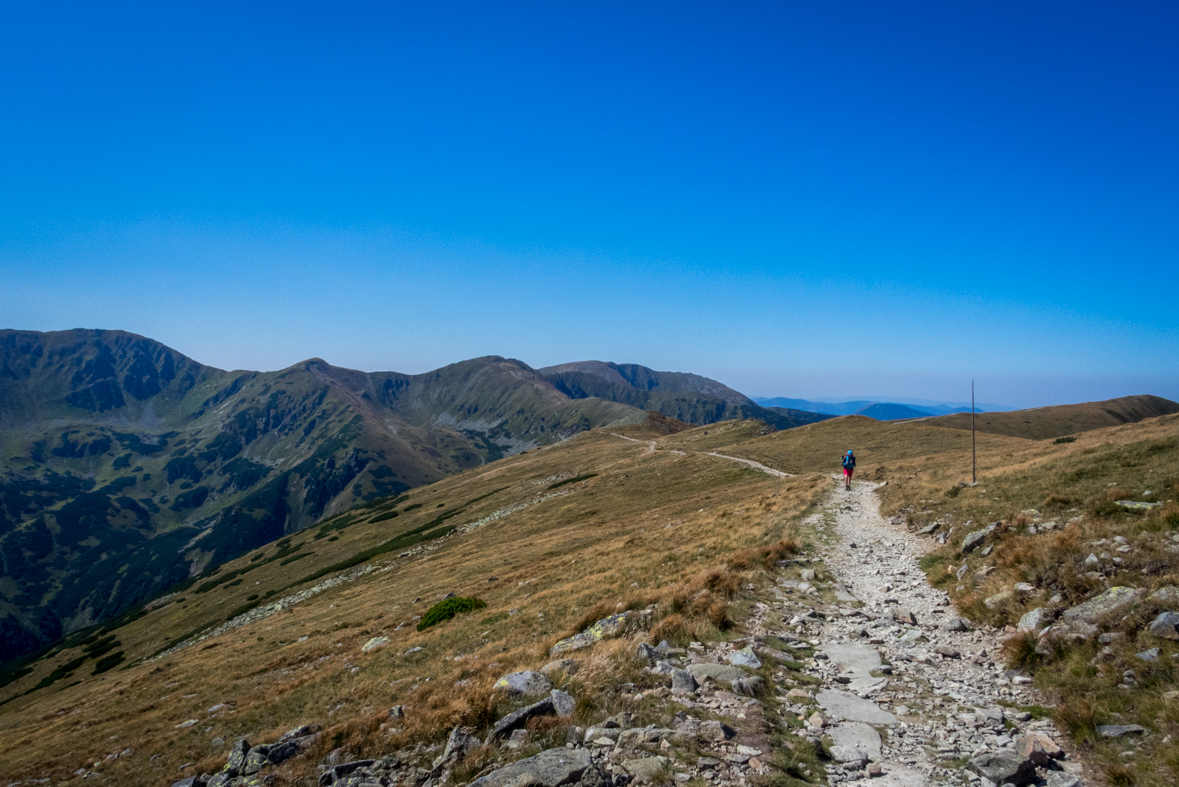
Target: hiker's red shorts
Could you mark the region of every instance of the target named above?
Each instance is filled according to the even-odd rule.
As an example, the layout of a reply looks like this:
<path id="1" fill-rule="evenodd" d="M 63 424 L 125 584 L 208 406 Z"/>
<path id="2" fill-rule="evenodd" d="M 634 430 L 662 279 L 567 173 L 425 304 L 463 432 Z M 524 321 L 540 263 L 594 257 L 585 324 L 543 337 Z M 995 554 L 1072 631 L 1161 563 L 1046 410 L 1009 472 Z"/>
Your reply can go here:
<path id="1" fill-rule="evenodd" d="M 844 468 L 843 473 L 844 471 L 844 475 L 850 478 L 852 476 L 854 468 Z"/>

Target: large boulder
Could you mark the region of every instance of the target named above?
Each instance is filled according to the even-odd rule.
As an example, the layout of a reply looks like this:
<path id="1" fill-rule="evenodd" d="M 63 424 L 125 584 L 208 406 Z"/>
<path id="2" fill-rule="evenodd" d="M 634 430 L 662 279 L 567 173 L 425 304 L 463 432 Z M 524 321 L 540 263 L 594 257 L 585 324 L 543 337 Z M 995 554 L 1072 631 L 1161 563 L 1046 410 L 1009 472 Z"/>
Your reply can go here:
<path id="1" fill-rule="evenodd" d="M 757 669 L 762 666 L 762 662 L 754 653 L 750 646 L 729 654 L 726 659 L 735 666 L 746 667 L 753 669 Z"/>
<path id="2" fill-rule="evenodd" d="M 1132 588 L 1120 586 L 1114 586 L 1081 604 L 1064 611 L 1063 618 L 1066 623 L 1080 621 L 1090 624 L 1094 624 L 1101 618 L 1117 611 L 1127 609 L 1137 602 L 1141 595 L 1139 591 Z"/>
<path id="3" fill-rule="evenodd" d="M 494 688 L 506 691 L 513 695 L 536 696 L 547 694 L 554 688 L 548 678 L 538 672 L 530 671 L 522 671 L 505 675 L 494 684 Z"/>
<path id="4" fill-rule="evenodd" d="M 583 631 L 560 641 L 550 648 L 550 656 L 556 656 L 563 653 L 589 647 L 603 640 L 617 637 L 625 632 L 634 613 L 630 612 L 622 612 L 607 617 L 597 622 Z"/>
<path id="5" fill-rule="evenodd" d="M 1036 632 L 1045 627 L 1047 620 L 1047 611 L 1043 608 L 1038 607 L 1029 611 L 1022 616 L 1018 622 L 1017 629 L 1022 632 Z"/>
<path id="6" fill-rule="evenodd" d="M 832 740 L 831 753 L 836 761 L 842 763 L 880 761 L 882 742 L 879 733 L 869 725 L 861 723 L 845 722 L 830 728 L 828 734 Z"/>
<path id="7" fill-rule="evenodd" d="M 244 773 L 251 747 L 246 738 L 239 738 L 231 747 L 224 773 L 232 777 Z"/>
<path id="8" fill-rule="evenodd" d="M 976 774 L 987 779 L 996 784 L 1012 784 L 1018 787 L 1034 783 L 1036 779 L 1036 770 L 1033 762 L 1015 753 L 1004 751 L 1005 752 L 983 754 L 970 760 L 966 767 Z"/>
<path id="9" fill-rule="evenodd" d="M 488 736 L 487 743 L 491 744 L 506 738 L 515 730 L 523 728 L 531 719 L 552 715 L 556 712 L 551 696 L 535 703 L 516 710 L 508 714 L 496 722 Z"/>
<path id="10" fill-rule="evenodd" d="M 686 671 L 695 679 L 699 681 L 706 677 L 730 685 L 735 681 L 748 677 L 748 673 L 737 667 L 713 663 L 699 663 L 688 666 Z"/>
<path id="11" fill-rule="evenodd" d="M 1170 611 L 1161 613 L 1149 624 L 1148 629 L 1152 635 L 1165 639 L 1179 641 L 1179 613 Z"/>
<path id="12" fill-rule="evenodd" d="M 571 785 L 581 781 L 594 766 L 588 749 L 553 748 L 495 771 L 472 782 L 470 787 L 506 787 L 520 785 L 532 787 L 558 787 L 562 785 Z"/>
<path id="13" fill-rule="evenodd" d="M 987 536 L 991 534 L 995 529 L 995 525 L 992 524 L 986 528 L 976 531 L 970 533 L 964 538 L 961 549 L 962 554 L 967 554 L 981 547 L 985 541 Z"/>
<path id="14" fill-rule="evenodd" d="M 1151 593 L 1147 600 L 1159 603 L 1159 604 L 1179 606 L 1179 587 L 1171 586 L 1165 586 Z"/>
<path id="15" fill-rule="evenodd" d="M 460 727 L 454 727 L 449 735 L 443 753 L 432 762 L 434 775 L 440 774 L 443 770 L 451 766 L 471 751 L 480 747 L 483 742 Z"/>

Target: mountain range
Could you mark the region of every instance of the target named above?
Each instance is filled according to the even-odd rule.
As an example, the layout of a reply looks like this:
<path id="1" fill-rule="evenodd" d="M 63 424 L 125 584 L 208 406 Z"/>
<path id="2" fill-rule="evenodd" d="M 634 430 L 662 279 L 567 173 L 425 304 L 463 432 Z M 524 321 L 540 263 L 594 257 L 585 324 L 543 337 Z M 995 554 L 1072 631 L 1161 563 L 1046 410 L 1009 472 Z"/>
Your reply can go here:
<path id="1" fill-rule="evenodd" d="M 535 370 L 518 360 L 489 355 L 418 375 L 348 370 L 314 358 L 275 372 L 225 371 L 205 366 L 151 339 L 120 331 L 78 330 L 48 333 L 0 330 L 0 663 L 73 631 L 120 615 L 176 583 L 329 516 L 374 499 L 392 496 L 502 457 L 557 443 L 595 427 L 647 423 L 646 409 L 692 425 L 754 417 L 779 430 L 829 418 L 788 408 L 768 409 L 713 380 L 690 374 L 659 372 L 641 366 L 590 361 Z"/>
<path id="2" fill-rule="evenodd" d="M 765 408 L 788 408 L 836 416 L 851 415 L 862 415 L 879 420 L 897 420 L 945 415 L 964 412 L 968 413 L 972 410 L 969 405 L 931 402 L 893 402 L 869 400 L 827 401 L 820 401 L 779 397 L 771 398 L 754 398 L 754 401 Z M 980 405 L 975 408 L 976 412 L 984 412 L 992 410 L 1009 410 L 1013 408 L 996 405 Z"/>

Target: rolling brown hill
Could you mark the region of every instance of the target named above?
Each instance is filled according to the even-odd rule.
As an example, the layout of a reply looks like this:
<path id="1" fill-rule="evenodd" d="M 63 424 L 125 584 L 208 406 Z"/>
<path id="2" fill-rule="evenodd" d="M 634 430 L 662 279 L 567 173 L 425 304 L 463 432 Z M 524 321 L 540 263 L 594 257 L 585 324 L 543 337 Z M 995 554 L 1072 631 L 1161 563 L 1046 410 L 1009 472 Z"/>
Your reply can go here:
<path id="1" fill-rule="evenodd" d="M 1145 419 L 1179 412 L 1179 403 L 1151 395 L 1137 395 L 1103 401 L 1029 409 L 1017 411 L 984 413 L 976 416 L 976 431 L 1037 440 L 1057 438 L 1100 428 L 1138 422 Z M 926 419 L 923 424 L 969 430 L 971 426 L 971 415 L 966 412 Z"/>

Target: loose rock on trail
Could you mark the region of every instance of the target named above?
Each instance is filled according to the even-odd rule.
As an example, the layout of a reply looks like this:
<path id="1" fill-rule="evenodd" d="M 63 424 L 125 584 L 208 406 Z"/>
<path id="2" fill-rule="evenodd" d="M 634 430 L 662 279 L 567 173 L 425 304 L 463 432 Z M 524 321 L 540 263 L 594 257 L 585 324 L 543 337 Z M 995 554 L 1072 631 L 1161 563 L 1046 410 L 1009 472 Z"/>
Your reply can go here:
<path id="1" fill-rule="evenodd" d="M 881 518 L 874 484 L 856 481 L 851 492 L 834 491 L 824 509 L 808 520 L 828 542 L 821 558 L 813 558 L 802 577 L 811 581 L 778 580 L 777 602 L 761 609 L 750 627 L 752 634 L 802 640 L 814 646 L 816 655 L 806 671 L 823 681 L 815 696 L 820 712 L 811 714 L 812 706 L 797 704 L 789 710 L 809 720 L 807 733 L 814 741 L 828 736 L 837 765 L 827 767 L 831 784 L 872 776 L 872 785 L 1019 784 L 1080 785 L 1081 766 L 1068 760 L 1054 741 L 1061 738 L 1051 722 L 1019 709 L 1041 701 L 1025 678 L 1006 670 L 997 651 L 1000 632 L 978 628 L 956 615 L 945 593 L 930 586 L 918 564 L 926 543 L 900 525 Z"/>

